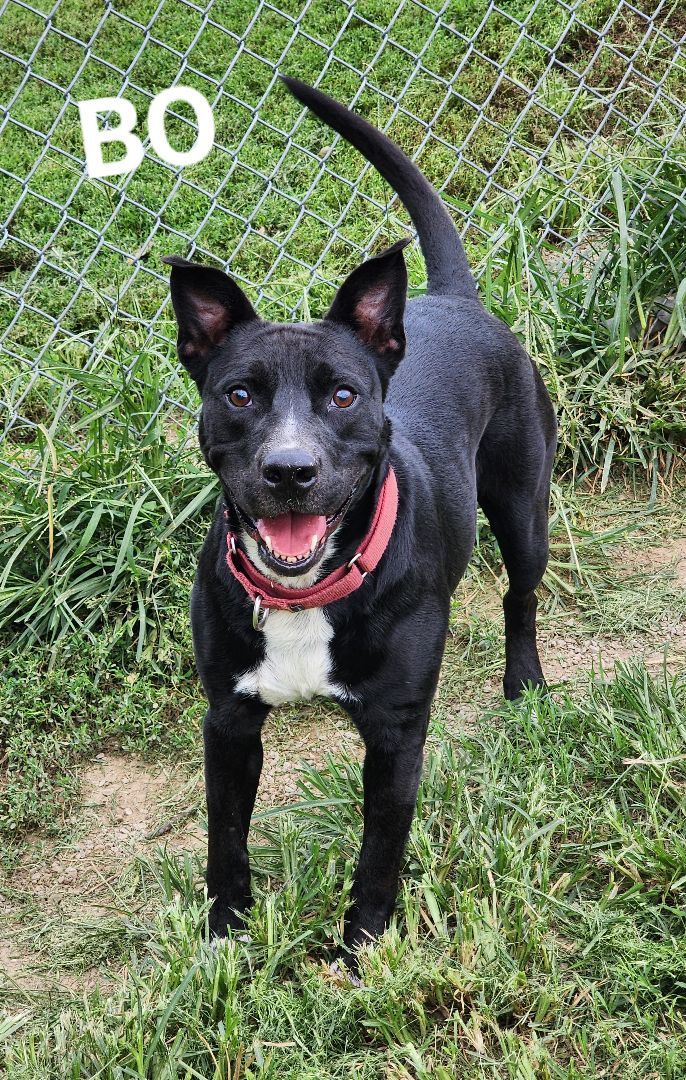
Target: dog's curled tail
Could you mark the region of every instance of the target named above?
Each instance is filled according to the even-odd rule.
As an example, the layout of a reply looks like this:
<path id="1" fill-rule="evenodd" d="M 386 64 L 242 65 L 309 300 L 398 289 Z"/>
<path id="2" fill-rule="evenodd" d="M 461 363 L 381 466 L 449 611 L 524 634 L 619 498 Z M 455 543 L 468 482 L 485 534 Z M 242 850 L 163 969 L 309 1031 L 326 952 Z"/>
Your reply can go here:
<path id="1" fill-rule="evenodd" d="M 329 126 L 360 151 L 397 193 L 408 211 L 418 234 L 427 270 L 429 294 L 478 299 L 475 282 L 471 274 L 460 238 L 450 216 L 439 195 L 413 162 L 387 136 L 361 117 L 322 92 L 296 79 L 282 75 L 281 79 L 293 95 Z"/>

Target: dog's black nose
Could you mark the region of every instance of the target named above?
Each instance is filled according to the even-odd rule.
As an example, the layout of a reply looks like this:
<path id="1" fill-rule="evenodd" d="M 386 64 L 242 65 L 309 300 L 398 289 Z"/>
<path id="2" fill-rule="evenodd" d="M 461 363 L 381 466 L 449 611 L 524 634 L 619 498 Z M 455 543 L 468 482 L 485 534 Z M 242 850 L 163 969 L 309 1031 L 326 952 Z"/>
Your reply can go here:
<path id="1" fill-rule="evenodd" d="M 300 492 L 309 489 L 315 482 L 319 470 L 313 457 L 306 451 L 298 448 L 287 448 L 270 452 L 264 459 L 262 467 L 262 475 L 267 484 L 275 490 Z"/>

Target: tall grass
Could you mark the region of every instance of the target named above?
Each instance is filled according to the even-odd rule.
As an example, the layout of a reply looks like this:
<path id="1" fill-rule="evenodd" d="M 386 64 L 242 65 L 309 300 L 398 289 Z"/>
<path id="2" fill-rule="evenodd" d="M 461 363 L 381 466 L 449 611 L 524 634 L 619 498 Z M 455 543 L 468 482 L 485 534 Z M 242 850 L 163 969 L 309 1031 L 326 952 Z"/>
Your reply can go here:
<path id="1" fill-rule="evenodd" d="M 193 415 L 161 400 L 164 388 L 172 394 L 171 380 L 183 401 L 188 393 L 176 370 L 172 348 L 139 343 L 146 338 L 143 328 L 117 329 L 109 338 L 95 365 L 83 369 L 58 354 L 51 368 L 60 381 L 43 385 L 40 407 L 46 413 L 53 409 L 49 425 L 39 421 L 32 441 L 15 443 L 12 459 L 0 463 L 8 497 L 0 503 L 0 629 L 19 649 L 40 641 L 52 642 L 76 632 L 91 637 L 106 619 L 115 636 L 134 643 L 137 660 L 164 613 L 170 572 L 182 562 L 189 572 L 193 544 L 201 540 L 196 517 L 216 501 L 216 482 L 201 465 L 191 439 Z M 31 451 L 37 451 L 38 461 L 31 462 Z"/>
<path id="2" fill-rule="evenodd" d="M 614 463 L 633 466 L 654 477 L 668 469 L 674 454 L 682 454 L 686 435 L 686 158 L 669 162 L 656 175 L 645 160 L 619 159 L 608 147 L 606 161 L 584 177 L 590 205 L 594 206 L 592 219 L 556 185 L 544 183 L 524 196 L 519 212 L 513 218 L 497 204 L 483 213 L 481 225 L 491 234 L 481 261 L 481 280 L 487 305 L 514 328 L 542 369 L 559 411 L 562 466 L 575 475 L 598 471 L 604 489 Z"/>

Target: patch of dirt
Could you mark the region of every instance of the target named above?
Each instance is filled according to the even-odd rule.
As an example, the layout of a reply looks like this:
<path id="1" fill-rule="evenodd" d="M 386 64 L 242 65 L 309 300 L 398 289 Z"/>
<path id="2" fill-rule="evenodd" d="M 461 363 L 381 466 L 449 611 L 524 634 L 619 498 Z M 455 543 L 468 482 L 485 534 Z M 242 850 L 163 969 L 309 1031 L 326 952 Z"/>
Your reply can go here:
<path id="1" fill-rule="evenodd" d="M 539 644 L 543 669 L 550 682 L 563 682 L 601 662 L 607 673 L 611 673 L 615 662 L 633 659 L 641 660 L 649 669 L 656 670 L 664 665 L 666 656 L 668 666 L 673 667 L 686 659 L 686 621 L 678 614 L 674 617 L 665 616 L 660 625 L 649 633 L 632 635 L 623 640 L 616 637 L 590 637 L 539 630 Z M 621 575 L 640 572 L 646 574 L 671 569 L 676 586 L 686 589 L 686 537 L 678 537 L 663 544 L 647 547 L 624 547 L 616 556 Z"/>
<path id="2" fill-rule="evenodd" d="M 268 720 L 263 735 L 264 759 L 256 806 L 260 808 L 287 804 L 301 797 L 297 788 L 300 765 L 303 761 L 318 769 L 324 768 L 328 754 L 335 756 L 344 751 L 356 760 L 361 760 L 363 756 L 362 740 L 344 715 L 317 709 L 304 709 L 302 717 L 287 726 L 281 725 L 273 733 Z"/>
<path id="3" fill-rule="evenodd" d="M 19 975 L 26 960 L 26 956 L 21 949 L 16 941 L 12 939 L 6 940 L 0 939 L 0 970 L 11 976 Z"/>
<path id="4" fill-rule="evenodd" d="M 50 903 L 57 896 L 61 905 L 72 896 L 89 899 L 88 909 L 95 914 L 102 909 L 100 899 L 106 900 L 122 869 L 133 855 L 141 853 L 148 844 L 173 831 L 174 821 L 160 823 L 160 802 L 174 781 L 170 770 L 148 765 L 133 757 L 100 754 L 82 775 L 83 818 L 78 839 L 66 846 L 56 843 L 30 844 L 22 864 L 11 878 L 12 886 L 30 888 L 34 896 Z M 196 841 L 195 829 L 188 827 L 173 834 L 174 846 L 192 847 Z"/>
<path id="5" fill-rule="evenodd" d="M 180 790 L 188 787 L 188 780 L 169 767 L 162 768 L 151 766 L 137 759 L 124 756 L 100 754 L 82 776 L 83 805 L 92 822 L 92 829 L 88 836 L 77 844 L 75 850 L 83 858 L 99 858 L 103 852 L 128 850 L 129 854 L 140 849 L 141 844 L 168 838 L 173 847 L 195 848 L 202 840 L 202 832 L 189 820 L 194 808 L 193 791 L 184 791 L 185 796 L 191 796 L 191 806 L 173 806 L 173 798 Z"/>
<path id="6" fill-rule="evenodd" d="M 107 970 L 100 967 L 76 974 L 71 972 L 60 972 L 59 978 L 35 969 L 35 957 L 18 937 L 18 932 L 2 930 L 9 935 L 6 939 L 0 939 L 0 990 L 10 992 L 15 991 L 21 994 L 34 993 L 70 992 L 76 994 L 93 991 L 98 988 L 102 991 L 113 985 L 116 972 Z"/>
<path id="7" fill-rule="evenodd" d="M 204 792 L 200 767 L 189 779 L 188 771 L 150 765 L 132 756 L 100 753 L 83 771 L 81 780 L 82 810 L 74 824 L 74 840 L 51 839 L 38 832 L 26 837 L 26 852 L 19 866 L 8 876 L 4 910 L 0 926 L 0 987 L 22 991 L 82 992 L 98 986 L 104 989 L 117 973 L 101 963 L 90 971 L 75 973 L 61 971 L 52 977 L 36 969 L 37 954 L 26 943 L 25 929 L 27 917 L 34 921 L 37 910 L 48 924 L 58 922 L 92 926 L 122 914 L 117 887 L 122 873 L 133 858 L 154 850 L 161 842 L 176 851 L 204 852 L 206 836 L 197 819 L 204 814 Z M 344 719 L 315 708 L 304 708 L 301 717 L 287 725 L 277 719 L 272 730 L 266 729 L 264 763 L 257 808 L 295 802 L 300 796 L 296 787 L 301 759 L 316 767 L 324 767 L 327 755 L 345 747 L 353 756 L 362 757 L 361 740 Z M 50 938 L 41 947 L 50 951 Z"/>
<path id="8" fill-rule="evenodd" d="M 663 648 L 656 648 L 655 636 L 651 635 L 650 642 L 636 636 L 621 642 L 614 638 L 602 637 L 583 637 L 572 634 L 567 635 L 540 631 L 538 639 L 542 666 L 548 683 L 559 683 L 572 680 L 581 673 L 587 673 L 593 666 L 596 670 L 602 665 L 606 674 L 611 675 L 616 661 L 641 660 L 649 670 L 656 671 L 664 665 L 666 654 L 669 667 L 671 661 L 686 655 L 686 624 L 682 623 L 665 628 L 661 636 L 664 642 Z"/>
<path id="9" fill-rule="evenodd" d="M 686 537 L 682 538 L 677 538 L 659 546 L 650 547 L 643 550 L 636 556 L 635 563 L 640 565 L 643 569 L 649 568 L 658 569 L 669 567 L 673 570 L 676 583 L 686 589 Z"/>
<path id="10" fill-rule="evenodd" d="M 28 990 L 81 990 L 107 984 L 107 974 L 96 971 L 75 975 L 64 973 L 51 980 L 33 969 L 36 957 L 22 939 L 22 924 L 28 917 L 35 918 L 36 908 L 44 915 L 46 924 L 55 919 L 91 922 L 117 915 L 117 884 L 124 869 L 133 857 L 154 849 L 163 836 L 173 848 L 197 850 L 204 841 L 202 832 L 190 818 L 196 805 L 178 811 L 169 807 L 168 793 L 189 784 L 169 770 L 149 765 L 133 757 L 100 754 L 82 773 L 82 813 L 75 825 L 75 838 L 70 841 L 47 839 L 40 833 L 27 836 L 25 855 L 17 869 L 8 876 L 6 905 L 0 929 L 0 981 Z"/>

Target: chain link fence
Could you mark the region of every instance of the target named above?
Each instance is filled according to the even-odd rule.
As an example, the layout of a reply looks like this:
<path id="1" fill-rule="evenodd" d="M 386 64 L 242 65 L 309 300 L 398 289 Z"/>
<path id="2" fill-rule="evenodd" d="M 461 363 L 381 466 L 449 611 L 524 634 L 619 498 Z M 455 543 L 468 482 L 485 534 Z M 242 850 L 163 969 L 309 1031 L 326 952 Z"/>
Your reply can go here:
<path id="1" fill-rule="evenodd" d="M 0 458 L 21 472 L 29 468 L 42 431 L 67 448 L 76 444 L 102 406 L 102 379 L 118 379 L 137 392 L 142 433 L 164 420 L 170 437 L 185 438 L 196 401 L 177 371 L 163 254 L 175 253 L 223 266 L 235 276 L 268 317 L 287 319 L 319 314 L 335 283 L 377 244 L 401 234 L 405 218 L 391 194 L 358 155 L 306 115 L 278 83 L 279 70 L 308 79 L 362 112 L 397 139 L 444 195 L 477 265 L 498 224 L 535 202 L 536 232 L 560 275 L 572 258 L 594 258 L 588 241 L 607 223 L 607 200 L 586 179 L 617 154 L 645 155 L 658 172 L 684 138 L 686 15 L 681 4 L 643 0 L 640 6 L 620 0 L 502 0 L 449 0 L 445 3 L 316 0 L 250 3 L 246 0 L 119 0 L 118 4 L 93 0 L 2 0 L 0 7 L 0 221 L 0 327 L 2 399 Z M 173 84 L 194 86 L 211 102 L 216 122 L 216 146 L 203 162 L 181 171 L 161 162 L 149 148 L 143 122 L 153 95 Z M 139 169 L 125 177 L 97 180 L 86 177 L 77 102 L 106 95 L 127 97 L 135 104 L 147 153 Z M 180 105 L 168 116 L 168 139 L 182 150 L 195 142 L 193 116 Z M 421 265 L 417 255 L 410 259 L 412 285 L 421 286 Z M 128 424 L 130 413 L 114 410 L 107 423 Z"/>

